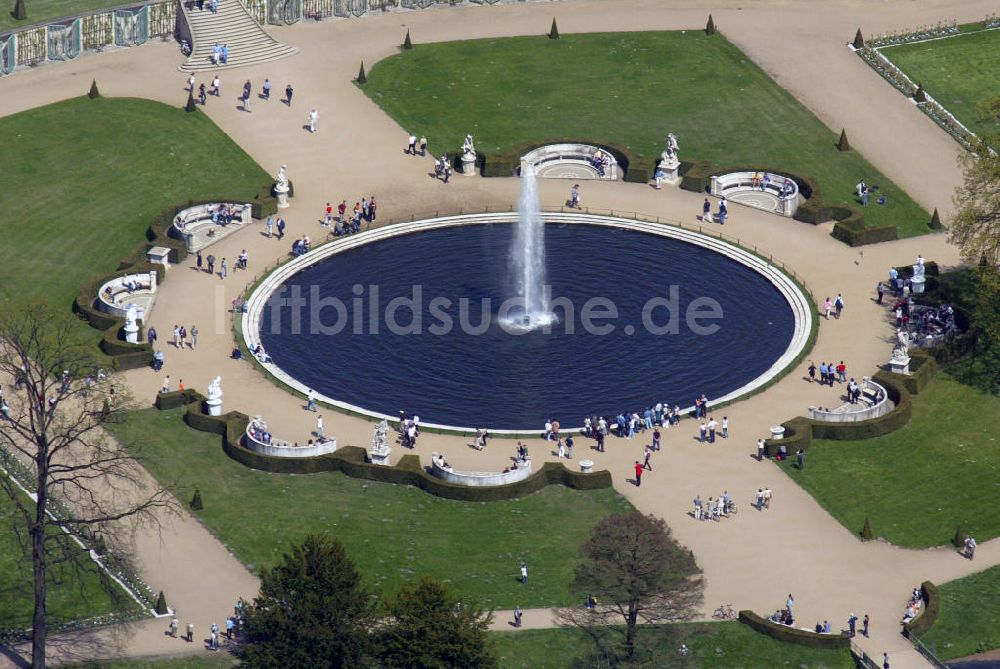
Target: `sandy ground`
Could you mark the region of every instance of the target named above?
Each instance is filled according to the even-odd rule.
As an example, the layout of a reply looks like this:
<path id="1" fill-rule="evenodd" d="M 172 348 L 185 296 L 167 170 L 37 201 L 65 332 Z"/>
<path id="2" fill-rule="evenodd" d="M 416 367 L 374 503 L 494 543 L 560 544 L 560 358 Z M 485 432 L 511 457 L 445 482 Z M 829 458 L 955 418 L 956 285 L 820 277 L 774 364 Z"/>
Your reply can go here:
<path id="1" fill-rule="evenodd" d="M 350 83 L 362 59 L 369 66 L 393 52 L 408 27 L 418 42 L 541 33 L 555 16 L 562 32 L 702 28 L 710 10 L 724 33 L 835 131 L 846 127 L 853 146 L 927 208 L 950 212 L 951 195 L 960 178 L 957 144 L 843 46 L 860 25 L 867 34 L 950 19 L 977 20 L 996 8 L 984 1 L 837 0 L 830 2 L 768 0 L 704 4 L 677 0 L 576 0 L 568 2 L 425 10 L 272 29 L 273 36 L 302 50 L 293 58 L 222 74 L 223 97 L 210 100 L 205 111 L 271 173 L 286 163 L 298 195 L 285 213 L 289 236 L 322 236 L 317 221 L 326 202 L 376 195 L 382 220 L 515 204 L 519 185 L 515 179 L 454 178 L 447 186 L 428 177 L 432 161 L 403 155 L 406 133 Z M 760 395 L 727 408 L 732 437 L 709 447 L 696 443 L 692 421 L 668 432 L 641 489 L 626 481 L 644 442 L 611 439 L 606 453 L 586 453 L 601 468 L 612 470 L 616 488 L 639 509 L 666 518 L 679 541 L 692 548 L 707 578 L 706 613 L 723 601 L 767 615 L 795 593 L 797 616 L 804 626 L 825 619 L 843 627 L 850 612 L 872 617 L 872 636 L 856 643 L 873 657 L 887 650 L 896 668 L 927 666 L 898 633 L 907 593 L 924 579 L 942 583 L 1000 562 L 1000 540 L 982 544 L 972 564 L 948 549 L 909 551 L 879 542 L 862 544 L 771 464 L 750 458 L 755 440 L 771 425 L 803 412 L 809 404 L 834 405 L 837 391 L 804 383 L 800 369 Z M 959 255 L 942 234 L 865 247 L 863 256 L 829 237 L 829 226 L 810 226 L 734 205 L 724 232 L 785 262 L 818 301 L 840 292 L 848 303 L 842 320 L 821 321 L 813 360 L 846 360 L 852 375 L 869 374 L 888 359 L 891 346 L 886 309 L 873 304 L 873 287 L 891 265 L 911 263 L 918 253 L 945 266 L 957 264 Z M 299 401 L 280 390 L 247 363 L 227 359 L 233 340 L 225 308 L 256 276 L 287 253 L 289 243 L 267 239 L 257 224 L 212 246 L 212 254 L 232 260 L 245 247 L 251 259 L 249 272 L 234 272 L 224 281 L 184 266 L 174 268 L 159 295 L 151 322 L 163 336 L 177 323 L 197 324 L 202 334 L 196 351 L 167 350 L 166 373 L 202 390 L 214 376 L 222 374 L 226 408 L 265 416 L 274 435 L 303 442 L 316 424 Z M 154 590 L 164 590 L 185 624 L 193 620 L 199 639 L 213 621 L 222 623 L 237 597 L 256 593 L 256 579 L 192 517 L 184 515 L 162 534 L 139 539 L 141 573 Z M 154 44 L 21 72 L 0 80 L 0 114 L 8 114 L 84 93 L 94 77 L 104 95 L 144 97 L 180 105 L 187 99 L 176 45 Z M 53 655 L 82 657 L 139 656 L 200 652 L 201 647 L 165 637 L 165 621 L 147 621 L 126 629 L 68 636 Z M 698 194 L 622 183 L 585 183 L 583 204 L 597 208 L 637 211 L 696 225 L 701 199 Z M 426 462 L 431 451 L 443 452 L 458 468 L 502 468 L 514 445 L 497 439 L 482 453 L 470 450 L 465 439 L 424 435 L 416 450 Z M 714 496 L 730 490 L 743 509 L 736 517 L 718 524 L 695 523 L 686 513 L 694 495 Z M 259 83 L 267 76 L 278 91 L 291 81 L 297 91 L 292 109 L 273 99 L 243 113 L 235 98 L 244 79 Z M 344 444 L 369 445 L 371 424 L 327 411 L 326 430 Z M 147 369 L 126 374 L 137 397 L 152 399 L 163 378 Z M 568 183 L 555 180 L 539 184 L 543 205 L 557 206 L 566 200 Z M 774 488 L 773 509 L 759 514 L 749 509 L 752 492 L 763 485 Z M 524 620 L 527 627 L 551 625 L 548 611 L 528 611 Z M 315 136 L 302 129 L 311 107 L 321 113 Z M 546 450 L 542 441 L 528 443 L 537 460 Z M 508 613 L 499 613 L 496 626 L 507 629 Z"/>

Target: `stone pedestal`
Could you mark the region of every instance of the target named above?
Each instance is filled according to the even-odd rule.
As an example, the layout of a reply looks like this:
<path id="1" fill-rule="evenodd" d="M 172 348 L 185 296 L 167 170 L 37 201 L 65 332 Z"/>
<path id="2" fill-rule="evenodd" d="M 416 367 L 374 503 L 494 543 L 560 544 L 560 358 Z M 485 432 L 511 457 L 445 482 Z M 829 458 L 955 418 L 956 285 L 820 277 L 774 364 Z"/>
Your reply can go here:
<path id="1" fill-rule="evenodd" d="M 784 427 L 780 425 L 775 425 L 770 427 L 771 440 L 779 440 L 783 439 L 785 431 Z"/>
<path id="2" fill-rule="evenodd" d="M 369 453 L 369 457 L 372 463 L 373 464 L 387 466 L 391 466 L 390 457 L 392 449 L 390 448 L 386 448 L 380 452 L 373 451 Z"/>
<path id="3" fill-rule="evenodd" d="M 290 189 L 287 185 L 277 184 L 274 187 L 274 191 L 277 201 L 277 209 L 284 209 L 289 207 L 288 194 Z"/>
<path id="4" fill-rule="evenodd" d="M 922 276 L 919 277 L 915 276 L 910 280 L 910 292 L 915 295 L 924 293 L 925 289 L 925 278 Z"/>
<path id="5" fill-rule="evenodd" d="M 670 158 L 665 156 L 661 156 L 661 160 L 657 169 L 663 172 L 664 176 L 662 181 L 673 186 L 677 186 L 681 183 L 682 179 L 679 174 L 680 162 L 675 158 Z"/>
<path id="6" fill-rule="evenodd" d="M 128 343 L 137 344 L 139 343 L 139 327 L 135 322 L 129 323 L 127 322 L 123 329 L 125 333 L 125 338 Z"/>
<path id="7" fill-rule="evenodd" d="M 476 164 L 477 158 L 476 154 L 465 153 L 461 157 L 461 173 L 465 176 L 476 176 Z"/>
<path id="8" fill-rule="evenodd" d="M 893 357 L 889 362 L 890 371 L 897 374 L 909 375 L 910 373 L 909 367 L 910 357 L 907 355 L 902 357 Z"/>
<path id="9" fill-rule="evenodd" d="M 146 251 L 147 259 L 150 263 L 163 265 L 165 269 L 169 269 L 169 261 L 170 249 L 165 247 L 155 246 Z"/>
<path id="10" fill-rule="evenodd" d="M 591 473 L 594 466 L 594 461 L 587 459 L 580 461 L 580 469 L 582 473 Z"/>
<path id="11" fill-rule="evenodd" d="M 208 411 L 208 415 L 213 416 L 221 416 L 222 410 L 222 401 L 221 397 L 214 397 L 206 400 L 206 406 Z"/>

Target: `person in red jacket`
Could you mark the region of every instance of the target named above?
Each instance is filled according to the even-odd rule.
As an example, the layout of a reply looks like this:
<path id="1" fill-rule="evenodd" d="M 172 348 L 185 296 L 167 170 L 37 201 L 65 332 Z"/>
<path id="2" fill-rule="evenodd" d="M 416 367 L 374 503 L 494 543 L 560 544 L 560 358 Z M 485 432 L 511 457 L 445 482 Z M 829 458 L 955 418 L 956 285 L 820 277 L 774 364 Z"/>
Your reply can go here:
<path id="1" fill-rule="evenodd" d="M 637 460 L 634 467 L 635 471 L 635 484 L 637 487 L 641 485 L 641 481 L 643 470 L 643 465 Z"/>

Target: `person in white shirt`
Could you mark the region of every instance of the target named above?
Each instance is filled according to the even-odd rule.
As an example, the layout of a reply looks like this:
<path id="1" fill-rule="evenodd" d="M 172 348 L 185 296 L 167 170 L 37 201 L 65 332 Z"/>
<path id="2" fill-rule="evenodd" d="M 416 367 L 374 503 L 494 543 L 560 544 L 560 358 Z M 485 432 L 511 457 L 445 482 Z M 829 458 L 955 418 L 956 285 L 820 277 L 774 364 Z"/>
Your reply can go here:
<path id="1" fill-rule="evenodd" d="M 311 133 L 315 133 L 317 124 L 318 116 L 318 112 L 314 109 L 312 109 L 309 114 L 308 118 L 309 122 L 309 129 Z"/>

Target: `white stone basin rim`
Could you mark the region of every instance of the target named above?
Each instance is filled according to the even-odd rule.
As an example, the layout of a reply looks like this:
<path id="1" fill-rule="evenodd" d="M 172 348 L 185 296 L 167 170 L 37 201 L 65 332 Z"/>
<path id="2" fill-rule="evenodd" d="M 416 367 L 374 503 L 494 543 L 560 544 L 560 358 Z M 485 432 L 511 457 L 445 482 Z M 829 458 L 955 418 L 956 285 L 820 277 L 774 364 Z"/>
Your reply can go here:
<path id="1" fill-rule="evenodd" d="M 545 222 L 620 228 L 680 240 L 717 252 L 761 274 L 783 295 L 793 312 L 794 324 L 792 337 L 786 349 L 763 374 L 722 397 L 710 398 L 708 406 L 731 402 L 764 386 L 791 364 L 807 345 L 815 316 L 808 299 L 791 278 L 773 264 L 750 252 L 716 238 L 700 233 L 667 224 L 574 212 L 542 213 Z M 395 224 L 336 239 L 288 262 L 263 279 L 248 299 L 242 318 L 242 334 L 246 347 L 252 352 L 260 342 L 259 334 L 261 319 L 270 295 L 295 274 L 327 258 L 354 248 L 398 236 L 445 228 L 492 223 L 515 223 L 518 216 L 516 212 L 456 215 Z M 331 406 L 378 420 L 386 419 L 391 424 L 398 424 L 398 417 L 377 412 L 317 393 L 316 399 Z M 260 363 L 275 378 L 305 396 L 310 389 L 272 362 Z M 464 434 L 474 433 L 476 428 L 422 422 L 422 427 Z M 518 435 L 542 432 L 540 426 L 531 426 L 519 429 L 494 429 L 487 426 L 493 434 Z M 582 425 L 567 429 L 579 433 Z M 683 410 L 686 414 L 692 407 Z"/>

